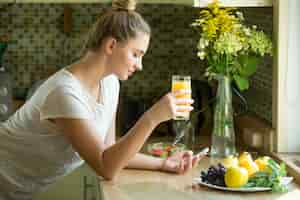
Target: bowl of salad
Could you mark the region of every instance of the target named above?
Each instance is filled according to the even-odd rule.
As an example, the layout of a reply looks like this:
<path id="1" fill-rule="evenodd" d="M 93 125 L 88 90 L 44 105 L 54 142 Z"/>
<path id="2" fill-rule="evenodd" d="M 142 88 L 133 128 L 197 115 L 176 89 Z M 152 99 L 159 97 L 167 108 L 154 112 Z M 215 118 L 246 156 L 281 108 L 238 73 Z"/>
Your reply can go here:
<path id="1" fill-rule="evenodd" d="M 158 142 L 156 143 L 152 143 L 147 146 L 147 152 L 151 155 L 158 157 L 165 158 L 170 156 L 177 152 L 178 152 L 182 151 L 186 149 L 186 147 L 184 144 L 178 143 L 175 145 L 169 142 Z"/>

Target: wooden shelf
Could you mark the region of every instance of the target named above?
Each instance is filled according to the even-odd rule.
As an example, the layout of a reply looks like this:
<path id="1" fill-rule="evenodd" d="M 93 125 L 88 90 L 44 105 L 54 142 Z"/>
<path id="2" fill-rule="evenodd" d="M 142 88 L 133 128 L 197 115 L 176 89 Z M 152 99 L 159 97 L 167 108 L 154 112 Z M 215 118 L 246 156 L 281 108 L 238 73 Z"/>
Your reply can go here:
<path id="1" fill-rule="evenodd" d="M 221 6 L 228 7 L 272 7 L 273 5 L 273 0 L 220 0 Z M 210 3 L 214 0 L 194 0 L 194 7 L 207 7 L 208 3 Z"/>
<path id="2" fill-rule="evenodd" d="M 3 3 L 15 3 L 16 0 L 0 0 L 0 4 Z"/>
<path id="3" fill-rule="evenodd" d="M 14 0 L 12 0 L 17 2 L 15 3 L 111 3 L 111 0 Z M 177 4 L 188 5 L 192 6 L 194 0 L 139 0 L 138 3 L 141 4 L 145 3 L 146 4 Z"/>
<path id="4" fill-rule="evenodd" d="M 109 0 L 16 0 L 16 3 L 104 3 L 109 2 Z"/>
<path id="5" fill-rule="evenodd" d="M 272 7 L 273 5 L 273 0 L 220 0 L 222 6 L 229 7 Z M 197 7 L 207 7 L 208 3 L 212 2 L 214 0 L 139 0 L 138 3 L 143 4 L 176 4 L 192 6 Z M 21 3 L 109 3 L 112 1 L 110 0 L 0 0 L 0 4 L 2 2 L 8 3 L 6 2 L 14 3 L 12 2 Z"/>

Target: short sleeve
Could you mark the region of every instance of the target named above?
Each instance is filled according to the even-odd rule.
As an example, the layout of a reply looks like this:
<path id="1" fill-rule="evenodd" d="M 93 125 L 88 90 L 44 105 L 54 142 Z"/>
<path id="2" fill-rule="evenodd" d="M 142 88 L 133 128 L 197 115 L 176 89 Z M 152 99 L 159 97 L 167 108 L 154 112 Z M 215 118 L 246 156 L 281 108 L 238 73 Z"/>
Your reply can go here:
<path id="1" fill-rule="evenodd" d="M 91 117 L 91 109 L 89 105 L 85 99 L 84 100 L 84 95 L 81 95 L 76 89 L 69 86 L 64 86 L 66 87 L 60 87 L 56 88 L 48 94 L 43 103 L 40 110 L 40 117 L 43 121 L 43 119 L 63 118 L 86 119 L 90 119 Z"/>
<path id="2" fill-rule="evenodd" d="M 114 111 L 115 109 L 116 111 L 119 100 L 119 96 L 120 84 L 118 80 L 115 75 L 114 77 L 113 74 L 110 78 L 110 83 L 109 88 L 111 88 L 108 92 L 109 94 L 108 95 L 111 99 L 112 105 L 114 106 L 113 109 Z"/>

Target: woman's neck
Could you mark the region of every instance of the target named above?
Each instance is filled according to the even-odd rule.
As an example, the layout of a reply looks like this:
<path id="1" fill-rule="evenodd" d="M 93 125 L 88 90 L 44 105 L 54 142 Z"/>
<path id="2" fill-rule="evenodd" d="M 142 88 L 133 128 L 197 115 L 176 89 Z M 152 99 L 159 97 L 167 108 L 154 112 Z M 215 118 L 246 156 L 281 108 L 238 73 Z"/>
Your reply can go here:
<path id="1" fill-rule="evenodd" d="M 96 53 L 90 52 L 88 52 L 85 56 L 76 62 L 70 65 L 69 70 L 72 74 L 78 78 L 85 86 L 86 87 L 92 90 L 93 90 L 99 87 L 99 81 L 103 79 L 105 76 L 109 75 L 106 68 L 105 61 L 104 57 L 100 55 L 96 55 Z"/>

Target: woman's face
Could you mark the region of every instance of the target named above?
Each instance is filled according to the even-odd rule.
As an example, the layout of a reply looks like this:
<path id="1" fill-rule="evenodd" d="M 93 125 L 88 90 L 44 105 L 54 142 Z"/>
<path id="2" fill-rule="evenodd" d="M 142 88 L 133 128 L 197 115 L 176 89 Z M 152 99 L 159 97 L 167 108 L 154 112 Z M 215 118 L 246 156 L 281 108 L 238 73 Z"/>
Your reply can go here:
<path id="1" fill-rule="evenodd" d="M 129 40 L 125 43 L 119 43 L 117 42 L 116 46 L 114 49 L 112 58 L 111 63 L 112 61 L 112 73 L 113 73 L 121 80 L 126 80 L 137 70 L 142 70 L 142 59 L 148 48 L 150 37 L 149 35 L 143 33 L 139 33 L 136 38 L 131 39 Z"/>

